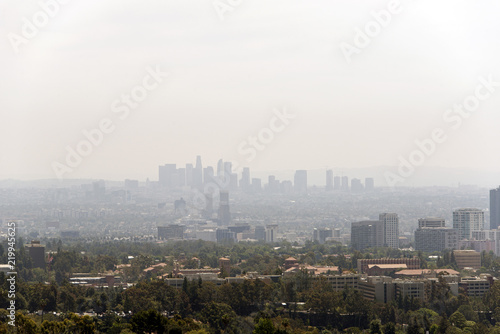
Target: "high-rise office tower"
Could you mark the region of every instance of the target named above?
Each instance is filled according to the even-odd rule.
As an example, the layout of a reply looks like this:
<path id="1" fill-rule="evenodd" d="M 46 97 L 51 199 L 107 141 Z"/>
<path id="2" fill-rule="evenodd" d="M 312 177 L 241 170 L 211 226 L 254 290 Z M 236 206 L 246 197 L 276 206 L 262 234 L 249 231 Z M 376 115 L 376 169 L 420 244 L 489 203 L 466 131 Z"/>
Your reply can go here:
<path id="1" fill-rule="evenodd" d="M 228 175 L 232 174 L 232 162 L 224 162 L 224 169 L 225 173 L 229 174 Z"/>
<path id="2" fill-rule="evenodd" d="M 224 172 L 224 163 L 222 159 L 219 159 L 218 163 L 217 164 L 217 175 L 218 177 L 222 177 Z"/>
<path id="3" fill-rule="evenodd" d="M 231 218 L 229 206 L 229 193 L 226 191 L 220 191 L 220 199 L 218 217 L 219 220 L 221 225 L 229 225 Z"/>
<path id="4" fill-rule="evenodd" d="M 349 180 L 347 176 L 343 176 L 341 180 L 341 190 L 344 191 L 349 191 Z"/>
<path id="5" fill-rule="evenodd" d="M 201 156 L 197 156 L 196 163 L 193 173 L 193 186 L 200 190 L 203 188 L 203 169 L 201 160 Z"/>
<path id="6" fill-rule="evenodd" d="M 105 196 L 105 182 L 104 180 L 101 180 L 93 182 L 93 190 L 94 198 L 99 199 L 103 199 Z"/>
<path id="7" fill-rule="evenodd" d="M 453 211 L 453 228 L 458 230 L 460 240 L 465 239 L 470 239 L 472 231 L 484 230 L 484 212 L 481 210 L 473 208 L 464 208 Z"/>
<path id="8" fill-rule="evenodd" d="M 326 191 L 332 191 L 334 188 L 334 184 L 333 171 L 331 170 L 327 170 L 326 173 Z"/>
<path id="9" fill-rule="evenodd" d="M 294 181 L 294 185 L 295 191 L 299 192 L 300 193 L 307 193 L 307 170 L 298 170 L 295 172 Z"/>
<path id="10" fill-rule="evenodd" d="M 370 191 L 374 190 L 374 179 L 372 178 L 365 178 L 365 189 L 366 191 Z"/>
<path id="11" fill-rule="evenodd" d="M 270 225 L 266 225 L 266 242 L 273 242 L 277 241 L 278 224 L 271 224 Z"/>
<path id="12" fill-rule="evenodd" d="M 262 189 L 262 182 L 260 178 L 252 178 L 252 190 L 256 192 L 260 192 Z"/>
<path id="13" fill-rule="evenodd" d="M 242 171 L 242 177 L 240 181 L 240 188 L 245 191 L 248 191 L 250 187 L 250 170 L 248 167 L 244 167 Z"/>
<path id="14" fill-rule="evenodd" d="M 269 175 L 268 178 L 268 182 L 267 191 L 272 193 L 279 192 L 280 188 L 280 182 L 275 179 L 277 178 L 273 175 Z"/>
<path id="15" fill-rule="evenodd" d="M 173 174 L 175 174 L 177 170 L 176 168 L 176 164 L 166 164 L 162 166 L 159 166 L 159 183 L 160 185 L 165 187 L 172 188 L 173 186 Z"/>
<path id="16" fill-rule="evenodd" d="M 499 188 L 490 190 L 490 230 L 497 229 L 500 225 L 500 186 Z"/>
<path id="17" fill-rule="evenodd" d="M 458 233 L 456 229 L 449 228 L 443 227 L 434 228 L 428 227 L 423 227 L 425 228 L 420 228 L 415 231 L 415 250 L 419 251 L 428 252 L 433 252 L 437 251 L 440 252 L 446 249 L 453 250 L 458 248 Z"/>
<path id="18" fill-rule="evenodd" d="M 379 215 L 379 220 L 384 223 L 384 246 L 392 248 L 399 248 L 399 219 L 397 213 L 383 213 Z"/>
<path id="19" fill-rule="evenodd" d="M 232 191 L 234 191 L 238 189 L 238 175 L 236 173 L 232 173 L 228 175 L 230 176 L 230 181 L 228 189 Z"/>
<path id="20" fill-rule="evenodd" d="M 382 221 L 378 220 L 372 220 L 368 221 L 354 222 L 351 225 L 351 247 L 357 250 L 363 250 L 367 248 L 380 247 L 384 247 L 384 226 Z"/>
<path id="21" fill-rule="evenodd" d="M 334 179 L 334 190 L 340 190 L 341 188 L 341 180 L 340 176 L 335 176 Z"/>
<path id="22" fill-rule="evenodd" d="M 326 242 L 327 238 L 332 238 L 333 236 L 333 230 L 332 230 L 329 228 L 323 228 L 317 229 L 316 227 L 313 231 L 313 239 L 314 241 L 318 241 L 320 244 L 324 244 Z"/>
<path id="23" fill-rule="evenodd" d="M 266 240 L 266 230 L 265 226 L 256 226 L 255 229 L 255 239 L 258 240 Z"/>
<path id="24" fill-rule="evenodd" d="M 45 269 L 46 267 L 45 254 L 45 248 L 44 246 L 40 244 L 40 241 L 32 240 L 30 244 L 25 245 L 25 249 L 27 249 L 28 253 L 31 258 L 32 262 L 32 266 L 35 268 L 40 268 Z"/>
<path id="25" fill-rule="evenodd" d="M 204 218 L 208 219 L 212 218 L 213 210 L 213 193 L 206 193 L 204 194 L 205 198 L 205 209 L 203 210 L 203 214 Z"/>
<path id="26" fill-rule="evenodd" d="M 203 178 L 204 184 L 206 184 L 214 182 L 214 170 L 212 166 L 206 166 L 208 167 L 204 168 L 204 173 Z"/>
<path id="27" fill-rule="evenodd" d="M 374 220 L 357 222 L 351 223 L 351 244 L 354 249 L 361 250 L 372 247 L 382 247 L 399 248 L 399 219 L 397 213 L 383 213 L 379 215 L 379 220 Z"/>
<path id="28" fill-rule="evenodd" d="M 354 178 L 352 179 L 351 180 L 351 191 L 354 192 L 361 192 L 365 189 L 364 188 L 363 184 L 362 184 L 360 179 Z"/>
<path id="29" fill-rule="evenodd" d="M 177 173 L 173 175 L 175 179 L 175 175 L 177 175 L 176 181 L 174 181 L 175 185 L 180 187 L 184 187 L 186 184 L 186 169 L 184 168 L 179 168 L 178 170 L 177 168 Z"/>
<path id="30" fill-rule="evenodd" d="M 190 187 L 194 185 L 193 183 L 193 179 L 194 169 L 193 164 L 188 163 L 187 165 L 186 163 L 186 185 Z"/>

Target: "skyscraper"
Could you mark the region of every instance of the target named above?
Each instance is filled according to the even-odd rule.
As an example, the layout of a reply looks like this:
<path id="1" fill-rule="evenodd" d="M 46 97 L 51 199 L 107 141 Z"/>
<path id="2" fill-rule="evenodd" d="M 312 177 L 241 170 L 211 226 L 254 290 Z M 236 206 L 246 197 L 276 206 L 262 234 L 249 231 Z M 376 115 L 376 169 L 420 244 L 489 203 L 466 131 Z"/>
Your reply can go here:
<path id="1" fill-rule="evenodd" d="M 176 168 L 176 164 L 166 164 L 162 166 L 159 166 L 159 184 L 162 186 L 170 188 L 173 186 L 173 174 L 175 174 L 177 170 Z"/>
<path id="2" fill-rule="evenodd" d="M 280 190 L 280 186 L 279 181 L 277 181 L 275 176 L 273 175 L 269 175 L 268 178 L 268 182 L 267 191 L 272 193 L 277 192 Z"/>
<path id="3" fill-rule="evenodd" d="M 240 181 L 240 188 L 245 191 L 248 191 L 250 187 L 250 170 L 248 167 L 244 167 L 242 171 L 242 177 Z"/>
<path id="4" fill-rule="evenodd" d="M 224 163 L 222 159 L 219 159 L 218 163 L 217 164 L 217 175 L 218 177 L 222 177 L 224 172 Z"/>
<path id="5" fill-rule="evenodd" d="M 374 190 L 374 179 L 372 178 L 365 178 L 365 190 L 368 191 Z"/>
<path id="6" fill-rule="evenodd" d="M 209 166 L 203 169 L 204 173 L 203 178 L 204 184 L 206 184 L 214 182 L 214 170 L 212 166 Z"/>
<path id="7" fill-rule="evenodd" d="M 278 224 L 271 224 L 270 225 L 266 225 L 266 242 L 273 242 L 277 241 Z"/>
<path id="8" fill-rule="evenodd" d="M 399 248 L 399 219 L 397 213 L 383 213 L 379 215 L 379 220 L 384 223 L 384 246 L 392 248 Z"/>
<path id="9" fill-rule="evenodd" d="M 295 191 L 302 193 L 307 193 L 307 170 L 298 170 L 295 172 L 294 181 L 294 185 Z"/>
<path id="10" fill-rule="evenodd" d="M 373 220 L 357 222 L 353 222 L 351 225 L 351 244 L 354 249 L 361 250 L 373 247 L 382 247 L 399 248 L 399 219 L 397 213 L 381 213 L 379 216 L 379 220 Z"/>
<path id="11" fill-rule="evenodd" d="M 367 248 L 379 247 L 383 247 L 384 243 L 384 229 L 383 222 L 379 220 L 372 220 L 368 221 L 353 222 L 351 225 L 351 247 L 357 250 L 363 250 Z"/>
<path id="12" fill-rule="evenodd" d="M 333 230 L 332 230 L 329 228 L 323 228 L 317 229 L 316 227 L 313 231 L 313 239 L 314 241 L 318 241 L 320 244 L 324 244 L 326 242 L 327 238 L 332 238 L 333 236 Z"/>
<path id="13" fill-rule="evenodd" d="M 497 229 L 500 225 L 500 186 L 499 188 L 490 190 L 490 230 Z"/>
<path id="14" fill-rule="evenodd" d="M 453 228 L 458 230 L 459 236 L 459 240 L 466 239 L 470 239 L 472 231 L 484 230 L 484 212 L 481 210 L 473 208 L 462 208 L 464 209 L 459 209 L 453 212 Z"/>
<path id="15" fill-rule="evenodd" d="M 184 187 L 186 184 L 186 169 L 184 168 L 178 168 L 176 174 L 172 174 L 175 180 L 174 182 L 175 186 Z M 175 176 L 175 175 L 177 175 L 176 179 Z"/>
<path id="16" fill-rule="evenodd" d="M 229 205 L 229 193 L 226 191 L 220 191 L 220 202 L 219 207 L 218 218 L 220 222 L 221 225 L 229 225 L 231 219 Z"/>
<path id="17" fill-rule="evenodd" d="M 327 170 L 326 173 L 326 191 L 332 191 L 334 188 L 334 184 L 333 171 L 331 170 Z"/>
<path id="18" fill-rule="evenodd" d="M 260 192 L 262 189 L 262 182 L 260 178 L 252 178 L 252 186 L 251 186 L 253 191 L 256 192 Z"/>
<path id="19" fill-rule="evenodd" d="M 341 180 L 340 176 L 335 176 L 334 179 L 334 190 L 340 190 L 341 188 Z"/>
<path id="20" fill-rule="evenodd" d="M 342 180 L 341 185 L 341 190 L 344 191 L 349 191 L 349 180 L 347 176 L 343 176 L 341 180 Z"/>
<path id="21" fill-rule="evenodd" d="M 363 184 L 362 184 L 360 179 L 354 178 L 352 179 L 351 180 L 351 191 L 354 192 L 361 192 L 365 189 L 364 188 Z"/>
<path id="22" fill-rule="evenodd" d="M 201 160 L 201 156 L 197 156 L 196 163 L 195 167 L 193 171 L 193 186 L 200 190 L 203 188 L 203 169 Z"/>
<path id="23" fill-rule="evenodd" d="M 190 187 L 194 185 L 193 183 L 194 177 L 193 178 L 194 173 L 194 169 L 193 164 L 188 163 L 187 165 L 186 163 L 186 185 Z"/>

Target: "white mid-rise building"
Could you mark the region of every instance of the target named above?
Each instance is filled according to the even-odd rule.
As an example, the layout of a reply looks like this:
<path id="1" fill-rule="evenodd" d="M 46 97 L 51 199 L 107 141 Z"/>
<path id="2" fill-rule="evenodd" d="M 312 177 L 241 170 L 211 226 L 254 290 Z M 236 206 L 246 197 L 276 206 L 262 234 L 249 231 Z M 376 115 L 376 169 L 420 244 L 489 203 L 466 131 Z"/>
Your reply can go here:
<path id="1" fill-rule="evenodd" d="M 453 228 L 458 230 L 459 235 L 459 239 L 470 239 L 472 236 L 472 231 L 484 230 L 484 213 L 482 210 L 471 208 L 466 208 L 462 209 L 459 209 L 453 212 Z"/>

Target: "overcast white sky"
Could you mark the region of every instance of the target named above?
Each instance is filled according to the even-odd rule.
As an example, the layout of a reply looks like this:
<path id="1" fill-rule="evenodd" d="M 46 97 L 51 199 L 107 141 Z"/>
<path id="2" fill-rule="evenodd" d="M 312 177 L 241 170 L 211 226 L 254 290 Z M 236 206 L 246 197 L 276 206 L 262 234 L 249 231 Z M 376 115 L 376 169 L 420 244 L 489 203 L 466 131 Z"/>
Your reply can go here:
<path id="1" fill-rule="evenodd" d="M 111 119 L 116 128 L 64 178 L 156 179 L 159 164 L 195 162 L 196 155 L 202 155 L 204 165 L 214 165 L 219 158 L 235 161 L 254 170 L 307 169 L 383 166 L 396 166 L 400 155 L 407 157 L 415 148 L 414 140 L 428 138 L 434 128 L 442 128 L 449 138 L 425 162 L 426 166 L 459 167 L 490 171 L 500 170 L 500 87 L 456 130 L 443 120 L 444 111 L 473 93 L 482 75 L 500 82 L 499 3 L 494 1 L 401 1 L 401 12 L 392 16 L 391 22 L 347 63 L 339 47 L 342 42 L 353 43 L 357 28 L 363 29 L 373 18 L 369 13 L 387 8 L 389 1 L 367 0 L 244 0 L 221 20 L 211 1 L 167 0 L 160 1 L 100 0 L 67 1 L 37 34 L 15 52 L 9 40 L 9 32 L 22 36 L 23 17 L 30 21 L 40 10 L 39 1 L 0 0 L 0 179 L 54 178 L 53 161 L 65 164 L 67 146 L 74 148 L 85 138 L 81 131 L 95 128 L 104 117 Z M 158 66 L 171 75 L 122 121 L 110 108 L 113 102 L 142 82 L 148 66 Z M 248 136 L 257 134 L 270 123 L 275 108 L 284 108 L 297 115 L 250 163 L 237 149 Z"/>

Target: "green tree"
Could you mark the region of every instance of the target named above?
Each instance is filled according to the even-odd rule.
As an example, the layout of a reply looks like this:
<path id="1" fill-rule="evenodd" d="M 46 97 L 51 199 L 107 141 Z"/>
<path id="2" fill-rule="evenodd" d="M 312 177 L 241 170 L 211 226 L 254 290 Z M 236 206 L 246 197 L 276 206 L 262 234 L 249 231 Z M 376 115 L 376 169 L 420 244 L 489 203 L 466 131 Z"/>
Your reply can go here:
<path id="1" fill-rule="evenodd" d="M 466 319 L 466 320 L 471 321 L 477 322 L 479 321 L 479 317 L 477 313 L 473 308 L 471 305 L 461 305 L 458 309 L 457 311 L 464 315 Z"/>
<path id="2" fill-rule="evenodd" d="M 375 319 L 370 322 L 370 334 L 382 334 L 382 327 L 381 322 L 379 319 Z"/>
<path id="3" fill-rule="evenodd" d="M 202 319 L 209 324 L 212 329 L 214 329 L 215 333 L 221 333 L 227 329 L 236 318 L 236 315 L 232 308 L 228 304 L 211 302 L 203 308 L 201 313 Z"/>
<path id="4" fill-rule="evenodd" d="M 438 326 L 438 333 L 443 334 L 445 334 L 450 325 L 448 318 L 447 319 L 446 314 L 442 314 Z"/>
<path id="5" fill-rule="evenodd" d="M 164 333 L 166 330 L 166 323 L 164 319 L 158 311 L 151 309 L 147 311 L 140 311 L 132 316 L 131 322 L 132 330 L 136 333 L 147 333 L 152 334 L 153 332 L 158 333 Z"/>
<path id="6" fill-rule="evenodd" d="M 467 320 L 463 314 L 458 311 L 456 311 L 450 316 L 449 320 L 452 325 L 462 329 L 465 327 L 466 323 Z"/>
<path id="7" fill-rule="evenodd" d="M 384 326 L 383 330 L 384 334 L 396 334 L 396 327 L 394 323 L 393 322 L 389 322 Z"/>
<path id="8" fill-rule="evenodd" d="M 272 322 L 269 318 L 260 318 L 252 333 L 255 334 L 274 334 L 276 330 L 273 323 Z"/>

